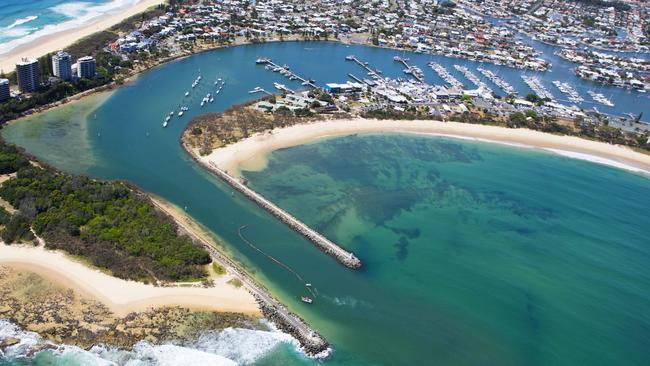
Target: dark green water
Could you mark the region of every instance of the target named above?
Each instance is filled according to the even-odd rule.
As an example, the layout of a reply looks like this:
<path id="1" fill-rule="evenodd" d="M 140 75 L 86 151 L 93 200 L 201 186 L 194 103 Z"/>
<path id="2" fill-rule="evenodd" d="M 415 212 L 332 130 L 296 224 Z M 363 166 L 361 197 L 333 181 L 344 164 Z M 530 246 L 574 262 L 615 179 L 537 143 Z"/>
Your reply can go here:
<path id="1" fill-rule="evenodd" d="M 616 169 L 529 150 L 450 139 L 394 135 L 347 137 L 278 151 L 272 154 L 266 171 L 245 173 L 252 186 L 360 257 L 366 266 L 360 271 L 347 270 L 305 240 L 201 170 L 180 149 L 177 138 L 186 120 L 174 119 L 168 129 L 159 128 L 165 115 L 181 101 L 199 68 L 208 84 L 218 76 L 227 77 L 227 85 L 214 104 L 201 111 L 194 100 L 189 115 L 209 110 L 219 110 L 248 98 L 247 91 L 258 85 L 268 88 L 273 81 L 288 82 L 252 64 L 256 56 L 270 56 L 321 82 L 344 81 L 346 72 L 357 70 L 342 58 L 350 52 L 385 65 L 382 70 L 391 72 L 392 51 L 327 44 L 273 44 L 216 51 L 170 64 L 144 75 L 134 84 L 119 90 L 103 103 L 90 100 L 24 121 L 5 129 L 2 135 L 58 167 L 99 177 L 125 179 L 182 207 L 221 238 L 226 248 L 278 297 L 330 340 L 336 349 L 328 364 L 335 365 L 523 365 L 645 365 L 650 363 L 650 239 L 650 180 Z M 237 236 L 238 227 L 248 225 L 247 236 L 266 251 L 287 263 L 313 283 L 319 294 L 312 306 L 299 302 L 303 289 L 294 277 L 246 246 Z M 308 363 L 285 344 L 256 363 L 276 365 Z"/>

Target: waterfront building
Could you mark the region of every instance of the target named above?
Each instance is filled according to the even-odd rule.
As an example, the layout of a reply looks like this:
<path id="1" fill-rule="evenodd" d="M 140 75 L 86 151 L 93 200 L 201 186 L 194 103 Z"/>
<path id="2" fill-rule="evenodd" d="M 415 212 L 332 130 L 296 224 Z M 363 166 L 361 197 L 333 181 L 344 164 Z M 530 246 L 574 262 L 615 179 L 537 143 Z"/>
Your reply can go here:
<path id="1" fill-rule="evenodd" d="M 10 97 L 10 93 L 9 80 L 7 79 L 0 79 L 0 102 L 2 102 L 6 100 Z"/>
<path id="2" fill-rule="evenodd" d="M 28 93 L 35 91 L 39 87 L 40 83 L 39 65 L 37 59 L 31 59 L 23 58 L 22 61 L 16 64 L 16 72 L 18 81 L 19 91 Z"/>
<path id="3" fill-rule="evenodd" d="M 95 59 L 91 56 L 86 56 L 78 59 L 78 63 L 77 72 L 78 76 L 84 78 L 94 78 L 96 74 L 96 63 Z"/>
<path id="4" fill-rule="evenodd" d="M 72 77 L 72 59 L 70 54 L 64 51 L 60 51 L 52 56 L 52 60 L 53 74 L 59 78 L 63 80 L 70 80 Z"/>

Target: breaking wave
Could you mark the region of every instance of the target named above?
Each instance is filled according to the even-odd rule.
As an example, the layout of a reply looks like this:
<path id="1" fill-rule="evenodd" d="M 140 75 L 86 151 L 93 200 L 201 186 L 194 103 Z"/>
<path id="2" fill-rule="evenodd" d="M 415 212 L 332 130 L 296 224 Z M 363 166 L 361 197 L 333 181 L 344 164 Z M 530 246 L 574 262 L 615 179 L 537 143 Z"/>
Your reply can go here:
<path id="1" fill-rule="evenodd" d="M 9 34 L 5 33 L 20 25 L 39 18 L 36 16 L 31 16 L 17 20 L 11 25 L 2 31 L 1 39 L 9 39 L 8 41 L 0 42 L 0 54 L 4 54 L 23 44 L 32 42 L 37 39 L 42 37 L 60 32 L 72 30 L 99 19 L 101 17 L 129 7 L 137 3 L 139 0 L 115 0 L 101 4 L 95 4 L 87 2 L 71 2 L 62 4 L 49 8 L 50 11 L 64 16 L 70 19 L 54 24 L 48 24 L 41 28 L 22 28 L 28 32 Z"/>
<path id="2" fill-rule="evenodd" d="M 67 365 L 72 364 L 105 366 L 124 365 L 147 365 L 170 366 L 194 364 L 226 366 L 251 364 L 270 354 L 282 344 L 289 345 L 298 352 L 299 344 L 293 337 L 272 328 L 268 331 L 233 328 L 227 328 L 221 331 L 210 331 L 200 335 L 196 341 L 186 345 L 171 344 L 154 345 L 145 341 L 139 342 L 130 350 L 122 350 L 104 345 L 97 345 L 88 350 L 73 346 L 55 344 L 45 340 L 36 333 L 27 331 L 6 320 L 0 320 L 0 342 L 10 337 L 18 340 L 19 342 L 5 349 L 4 354 L 0 351 L 0 361 L 31 358 L 38 354 L 39 360 L 52 365 Z"/>
<path id="3" fill-rule="evenodd" d="M 11 25 L 7 26 L 6 29 L 11 29 L 19 25 L 38 19 L 38 16 L 26 16 L 28 17 L 18 19 L 14 21 Z"/>

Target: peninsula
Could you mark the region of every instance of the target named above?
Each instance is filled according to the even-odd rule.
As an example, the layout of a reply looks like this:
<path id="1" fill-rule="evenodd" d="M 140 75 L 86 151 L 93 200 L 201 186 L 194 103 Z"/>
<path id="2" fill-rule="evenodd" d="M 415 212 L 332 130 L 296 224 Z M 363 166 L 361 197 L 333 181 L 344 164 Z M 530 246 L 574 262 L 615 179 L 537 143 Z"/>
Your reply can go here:
<path id="1" fill-rule="evenodd" d="M 1 172 L 0 199 L 0 235 L 4 243 L 0 245 L 0 266 L 18 276 L 13 286 L 22 286 L 22 272 L 37 275 L 36 281 L 71 289 L 76 295 L 63 303 L 96 301 L 105 310 L 87 325 L 95 334 L 91 339 L 119 346 L 128 347 L 154 333 L 144 332 L 128 333 L 128 343 L 110 342 L 116 334 L 108 324 L 156 312 L 175 312 L 175 323 L 164 327 L 160 324 L 147 324 L 158 337 L 169 327 L 176 327 L 199 316 L 206 321 L 203 326 L 193 326 L 194 334 L 202 329 L 218 329 L 216 319 L 225 314 L 220 324 L 258 328 L 256 320 L 261 314 L 299 340 L 306 354 L 326 356 L 329 345 L 327 341 L 281 304 L 236 264 L 221 253 L 211 234 L 175 207 L 157 198 L 150 198 L 123 182 L 107 182 L 72 176 L 54 170 L 21 153 L 16 147 L 2 143 L 0 147 Z M 53 328 L 44 325 L 49 321 L 38 316 L 38 309 L 28 306 L 34 299 L 27 299 L 9 291 L 0 295 L 0 311 L 18 324 L 55 340 L 76 343 L 75 316 L 69 316 L 66 325 L 60 324 Z M 55 302 L 51 304 L 52 316 L 61 317 L 60 312 L 84 315 L 85 307 L 72 309 Z M 164 339 L 153 337 L 158 340 L 178 340 L 178 333 L 165 333 Z M 25 310 L 8 312 L 2 309 L 18 307 Z M 60 294 L 60 290 L 54 289 L 47 294 Z M 95 323 L 103 324 L 99 331 Z M 66 329 L 62 338 L 62 327 Z"/>

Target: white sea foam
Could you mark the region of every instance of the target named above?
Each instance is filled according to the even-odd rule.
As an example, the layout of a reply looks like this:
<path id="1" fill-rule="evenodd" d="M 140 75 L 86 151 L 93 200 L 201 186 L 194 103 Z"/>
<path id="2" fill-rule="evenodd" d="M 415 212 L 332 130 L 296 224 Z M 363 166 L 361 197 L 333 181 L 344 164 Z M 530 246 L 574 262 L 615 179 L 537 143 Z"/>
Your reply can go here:
<path id="1" fill-rule="evenodd" d="M 35 346 L 43 342 L 42 338 L 37 333 L 25 331 L 16 325 L 5 319 L 0 319 L 0 342 L 5 339 L 10 337 L 15 338 L 21 341 L 17 344 L 6 348 L 4 355 L 7 358 L 16 358 L 25 355 Z"/>
<path id="2" fill-rule="evenodd" d="M 7 26 L 6 29 L 11 29 L 19 25 L 35 20 L 39 17 L 37 16 L 26 16 L 28 17 L 18 19 L 14 21 L 11 25 Z"/>
<path id="3" fill-rule="evenodd" d="M 74 2 L 62 4 L 49 9 L 72 19 L 56 24 L 50 24 L 30 34 L 18 35 L 14 37 L 20 37 L 7 42 L 0 43 L 0 55 L 5 54 L 17 47 L 23 44 L 32 42 L 35 40 L 44 36 L 74 29 L 96 20 L 102 16 L 116 12 L 136 4 L 138 0 L 115 0 L 108 3 L 96 5 L 85 2 Z"/>
<path id="4" fill-rule="evenodd" d="M 208 332 L 201 335 L 197 341 L 191 345 L 200 350 L 226 357 L 242 365 L 251 364 L 270 352 L 283 343 L 293 345 L 297 350 L 299 346 L 298 342 L 291 335 L 275 330 L 267 331 L 233 328 L 227 328 L 218 332 Z"/>
<path id="5" fill-rule="evenodd" d="M 153 346 L 145 342 L 141 342 L 136 345 L 133 351 L 137 353 L 139 359 L 145 360 L 152 360 L 157 366 L 170 366 L 199 365 L 230 366 L 237 366 L 236 362 L 225 357 L 219 355 L 184 347 L 172 345 L 167 345 Z"/>
<path id="6" fill-rule="evenodd" d="M 291 344 L 298 352 L 299 344 L 293 337 L 274 328 L 268 323 L 271 330 L 267 331 L 235 328 L 227 328 L 221 331 L 213 331 L 204 333 L 193 343 L 186 345 L 167 344 L 156 345 L 143 341 L 135 345 L 132 350 L 121 350 L 115 347 L 100 345 L 94 346 L 88 351 L 75 346 L 63 345 L 55 345 L 41 338 L 37 333 L 25 331 L 9 321 L 0 319 L 0 341 L 10 337 L 19 339 L 20 343 L 6 348 L 2 357 L 9 359 L 14 359 L 26 357 L 39 345 L 48 344 L 52 346 L 48 352 L 56 359 L 57 363 L 105 366 L 124 365 L 129 366 L 147 366 L 151 365 L 164 366 L 189 365 L 187 364 L 227 366 L 252 364 L 271 352 L 281 344 Z"/>
<path id="7" fill-rule="evenodd" d="M 38 28 L 20 27 L 15 27 L 10 29 L 6 29 L 2 31 L 1 39 L 14 38 L 22 37 L 27 35 L 31 33 L 33 31 L 37 29 Z"/>
<path id="8" fill-rule="evenodd" d="M 650 172 L 641 168 L 637 167 L 618 161 L 593 155 L 569 151 L 557 149 L 547 148 L 545 150 L 564 156 L 575 159 L 583 160 L 591 162 L 610 166 L 638 173 L 650 174 Z"/>

